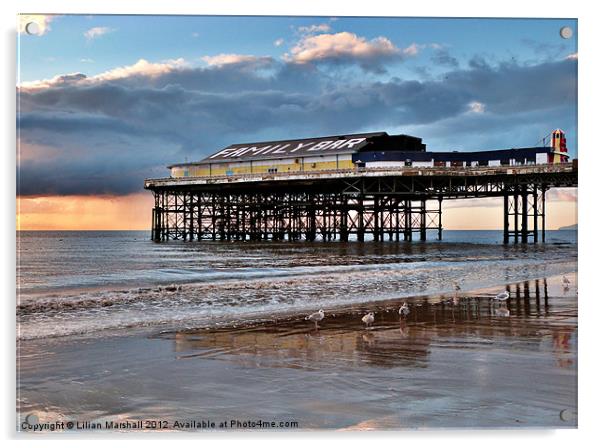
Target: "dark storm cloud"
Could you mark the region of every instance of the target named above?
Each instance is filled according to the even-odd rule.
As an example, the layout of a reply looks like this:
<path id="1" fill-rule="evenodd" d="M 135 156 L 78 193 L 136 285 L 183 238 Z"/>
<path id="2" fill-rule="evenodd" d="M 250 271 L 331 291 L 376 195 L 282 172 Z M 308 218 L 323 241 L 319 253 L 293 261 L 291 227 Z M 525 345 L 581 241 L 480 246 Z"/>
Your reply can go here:
<path id="1" fill-rule="evenodd" d="M 79 134 L 86 131 L 101 132 L 122 133 L 126 134 L 140 132 L 137 127 L 118 119 L 99 115 L 89 115 L 85 114 L 76 116 L 72 114 L 63 114 L 59 113 L 52 116 L 42 113 L 32 113 L 24 114 L 17 118 L 17 125 L 26 136 L 29 130 L 41 130 L 52 131 L 56 133 L 74 133 Z"/>
<path id="2" fill-rule="evenodd" d="M 481 59 L 471 60 L 472 70 L 461 70 L 452 72 L 446 75 L 446 85 L 455 89 L 471 92 L 475 99 L 486 104 L 489 110 L 501 114 L 510 114 L 520 111 L 544 109 L 561 105 L 573 105 L 576 101 L 577 75 L 576 64 L 569 61 L 552 62 L 531 66 L 522 66 L 512 63 L 504 63 L 494 67 L 490 66 Z"/>
<path id="3" fill-rule="evenodd" d="M 451 55 L 447 49 L 437 49 L 434 53 L 431 59 L 435 64 L 445 66 L 451 67 L 455 68 L 459 66 L 459 63 L 457 59 Z"/>
<path id="4" fill-rule="evenodd" d="M 569 139 L 569 149 L 575 157 L 573 138 L 576 134 L 576 106 L 559 105 L 553 108 L 502 115 L 490 114 L 466 114 L 455 116 L 433 123 L 429 123 L 405 128 L 410 133 L 426 137 L 429 147 L 434 150 L 458 150 L 501 149 L 509 147 L 532 146 L 541 145 L 541 139 L 553 129 L 558 128 L 565 130 Z"/>
<path id="5" fill-rule="evenodd" d="M 541 56 L 547 60 L 551 60 L 559 57 L 565 54 L 568 50 L 568 45 L 565 43 L 553 44 L 546 42 L 541 42 L 531 39 L 526 38 L 521 40 L 524 45 L 532 49 L 535 54 Z"/>
<path id="6" fill-rule="evenodd" d="M 426 131 L 422 135 L 428 141 L 429 128 L 433 128 L 433 136 L 448 123 L 454 123 L 454 139 L 504 126 L 514 130 L 528 123 L 531 115 L 541 122 L 570 110 L 576 100 L 576 62 L 570 60 L 530 66 L 507 64 L 492 66 L 482 59 L 472 59 L 469 69 L 453 69 L 437 80 L 418 81 L 393 78 L 385 82 L 337 81 L 331 75 L 314 67 L 292 63 L 275 63 L 258 71 L 232 64 L 206 68 L 179 68 L 151 76 L 139 74 L 118 79 L 102 80 L 76 75 L 69 79 L 57 79 L 46 88 L 21 89 L 20 139 L 24 153 L 31 147 L 39 148 L 36 157 L 21 160 L 19 193 L 27 195 L 62 194 L 123 194 L 141 190 L 143 178 L 165 175 L 164 165 L 186 160 L 197 160 L 229 143 L 278 138 L 418 126 Z M 485 114 L 470 113 L 470 102 L 482 103 Z M 47 157 L 41 148 L 52 148 Z"/>

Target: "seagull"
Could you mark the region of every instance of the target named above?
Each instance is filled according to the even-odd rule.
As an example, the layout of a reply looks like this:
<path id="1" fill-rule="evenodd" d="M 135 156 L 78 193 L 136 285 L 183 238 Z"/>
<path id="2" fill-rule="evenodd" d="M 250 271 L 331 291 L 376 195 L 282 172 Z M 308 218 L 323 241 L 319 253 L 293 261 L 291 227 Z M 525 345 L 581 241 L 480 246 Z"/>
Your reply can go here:
<path id="1" fill-rule="evenodd" d="M 325 315 L 323 309 L 320 309 L 320 310 L 309 315 L 305 317 L 305 320 L 310 320 L 315 323 L 315 327 L 318 328 L 318 322 L 322 320 L 323 319 Z"/>
<path id="2" fill-rule="evenodd" d="M 407 337 L 408 333 L 407 332 L 407 326 L 404 320 L 400 320 L 400 327 L 399 329 L 401 337 Z"/>
<path id="3" fill-rule="evenodd" d="M 454 288 L 456 291 L 460 291 L 461 289 L 460 285 L 456 282 L 452 283 L 454 284 Z"/>
<path id="4" fill-rule="evenodd" d="M 405 317 L 406 316 L 410 313 L 410 310 L 406 302 L 404 302 L 399 309 L 399 314 Z"/>
<path id="5" fill-rule="evenodd" d="M 500 308 L 495 310 L 495 315 L 498 317 L 509 317 L 510 315 L 510 311 L 504 306 L 505 307 L 500 307 Z"/>
<path id="6" fill-rule="evenodd" d="M 570 285 L 570 280 L 565 276 L 564 277 L 563 275 L 562 282 L 566 288 L 567 287 Z"/>
<path id="7" fill-rule="evenodd" d="M 506 291 L 503 292 L 498 294 L 494 297 L 494 300 L 501 301 L 506 301 L 510 296 L 508 292 Z"/>
<path id="8" fill-rule="evenodd" d="M 363 322 L 367 325 L 365 326 L 370 326 L 374 321 L 374 312 L 369 312 L 369 313 L 363 316 L 362 318 L 362 322 Z"/>

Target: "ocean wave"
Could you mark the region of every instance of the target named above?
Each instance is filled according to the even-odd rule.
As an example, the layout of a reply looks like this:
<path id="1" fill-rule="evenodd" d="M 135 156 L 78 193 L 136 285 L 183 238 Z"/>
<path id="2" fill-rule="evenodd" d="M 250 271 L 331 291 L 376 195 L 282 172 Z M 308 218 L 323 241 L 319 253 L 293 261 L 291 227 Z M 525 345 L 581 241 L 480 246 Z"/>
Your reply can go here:
<path id="1" fill-rule="evenodd" d="M 475 289 L 560 274 L 576 270 L 576 261 L 548 260 L 493 259 L 470 262 L 432 262 L 383 264 L 376 266 L 347 266 L 341 269 L 324 269 L 303 275 L 278 275 L 253 279 L 176 284 L 153 287 L 92 291 L 75 294 L 23 297 L 17 304 L 18 339 L 31 339 L 92 333 L 112 329 L 172 325 L 183 327 L 210 325 L 225 325 L 243 319 L 268 319 L 276 314 L 302 312 L 319 307 L 330 308 L 412 296 L 453 292 L 453 282 L 459 282 L 464 290 Z"/>

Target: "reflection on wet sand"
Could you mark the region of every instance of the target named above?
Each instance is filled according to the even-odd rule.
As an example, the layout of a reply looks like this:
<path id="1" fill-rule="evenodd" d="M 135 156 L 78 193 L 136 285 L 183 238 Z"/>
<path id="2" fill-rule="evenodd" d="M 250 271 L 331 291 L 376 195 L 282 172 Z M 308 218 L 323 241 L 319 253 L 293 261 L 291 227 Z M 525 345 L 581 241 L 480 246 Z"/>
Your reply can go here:
<path id="1" fill-rule="evenodd" d="M 564 357 L 571 349 L 571 338 L 576 328 L 576 304 L 550 306 L 547 279 L 522 282 L 506 286 L 511 298 L 501 304 L 492 299 L 496 291 L 486 290 L 471 294 L 457 294 L 453 296 L 425 297 L 407 301 L 411 310 L 407 318 L 398 314 L 398 302 L 392 301 L 378 304 L 369 309 L 376 312 L 374 326 L 366 328 L 360 319 L 368 309 L 364 306 L 327 313 L 318 330 L 301 319 L 293 319 L 247 327 L 214 330 L 183 331 L 161 336 L 173 339 L 178 359 L 205 358 L 226 358 L 237 363 L 314 370 L 330 365 L 355 365 L 369 364 L 381 367 L 407 366 L 428 367 L 429 354 L 432 346 L 444 346 L 452 348 L 466 348 L 473 344 L 475 348 L 517 340 L 522 344 L 538 344 L 551 336 L 558 366 L 570 366 L 573 361 Z"/>
<path id="2" fill-rule="evenodd" d="M 308 312 L 269 322 L 235 327 L 75 340 L 39 340 L 21 343 L 20 359 L 21 377 L 17 407 L 22 414 L 59 415 L 93 421 L 129 419 L 204 420 L 254 419 L 298 421 L 301 429 L 351 429 L 576 427 L 577 292 L 576 275 L 570 276 L 570 289 L 565 291 L 559 276 L 471 292 L 461 290 L 450 296 L 433 296 L 367 303 L 347 308 L 327 309 L 317 331 L 313 322 L 303 320 Z M 374 324 L 367 328 L 360 318 L 370 311 L 376 312 Z M 403 300 L 407 302 L 411 313 L 401 317 L 398 311 Z M 502 304 L 493 298 L 505 289 L 510 295 Z"/>

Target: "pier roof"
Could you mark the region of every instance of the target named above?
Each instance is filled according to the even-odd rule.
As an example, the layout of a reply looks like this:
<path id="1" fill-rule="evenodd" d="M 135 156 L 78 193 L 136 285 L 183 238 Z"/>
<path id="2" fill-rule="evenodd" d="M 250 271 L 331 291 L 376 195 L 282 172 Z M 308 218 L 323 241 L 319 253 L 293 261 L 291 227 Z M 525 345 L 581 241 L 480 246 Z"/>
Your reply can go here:
<path id="1" fill-rule="evenodd" d="M 204 163 L 215 163 L 286 158 L 291 158 L 354 153 L 368 149 L 379 150 L 393 150 L 424 151 L 425 147 L 420 138 L 404 135 L 390 135 L 385 132 L 364 133 L 326 136 L 309 138 L 233 144 L 193 164 Z"/>

